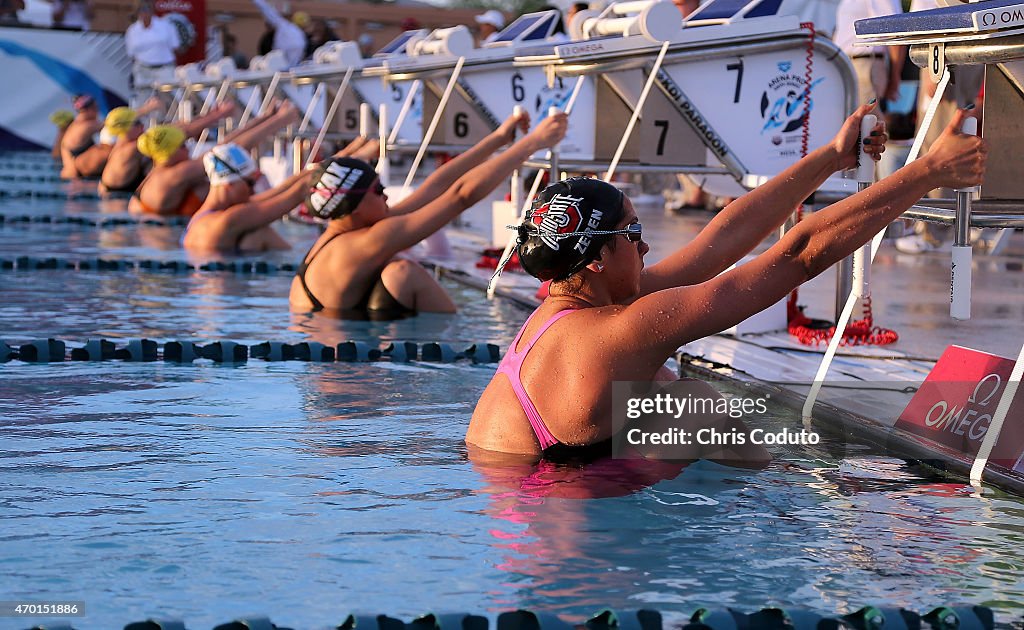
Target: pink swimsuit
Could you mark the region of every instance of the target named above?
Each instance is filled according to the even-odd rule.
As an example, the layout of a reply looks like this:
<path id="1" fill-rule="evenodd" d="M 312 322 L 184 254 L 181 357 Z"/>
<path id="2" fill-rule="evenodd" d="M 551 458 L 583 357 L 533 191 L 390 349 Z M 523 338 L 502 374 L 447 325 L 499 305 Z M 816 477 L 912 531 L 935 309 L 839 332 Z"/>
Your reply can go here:
<path id="1" fill-rule="evenodd" d="M 506 375 L 521 406 L 528 419 L 542 450 L 559 443 L 557 439 L 551 434 L 525 389 L 520 378 L 522 365 L 527 355 L 543 334 L 555 323 L 563 317 L 578 309 L 567 309 L 558 312 L 549 319 L 533 337 L 521 352 L 515 351 L 523 334 L 536 312 L 530 317 L 518 333 L 500 364 L 496 372 Z"/>

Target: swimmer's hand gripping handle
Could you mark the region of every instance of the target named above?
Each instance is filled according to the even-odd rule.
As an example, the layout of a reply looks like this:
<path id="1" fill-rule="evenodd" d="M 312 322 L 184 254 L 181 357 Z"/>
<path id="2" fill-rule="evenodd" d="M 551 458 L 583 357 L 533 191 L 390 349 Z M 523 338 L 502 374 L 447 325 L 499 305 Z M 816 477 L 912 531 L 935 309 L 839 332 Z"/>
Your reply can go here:
<path id="1" fill-rule="evenodd" d="M 963 239 L 963 235 L 969 235 L 969 227 L 971 208 L 971 196 L 975 187 L 957 188 L 956 233 L 959 237 L 952 247 L 951 266 L 950 315 L 955 320 L 969 320 L 971 316 L 972 282 L 972 248 L 967 237 Z M 965 119 L 961 128 L 961 132 L 968 135 L 977 135 L 977 118 L 971 117 Z"/>
<path id="2" fill-rule="evenodd" d="M 877 122 L 877 116 L 868 113 L 862 120 L 860 132 L 859 154 L 858 155 L 856 180 L 861 184 L 870 184 L 874 182 L 874 177 L 875 165 L 874 161 L 864 148 L 864 141 L 868 139 Z"/>
<path id="3" fill-rule="evenodd" d="M 966 135 L 978 135 L 978 119 L 972 116 L 964 119 L 961 129 L 961 132 Z M 966 187 L 964 188 L 957 189 L 957 192 L 969 192 L 973 193 L 975 189 L 974 187 Z"/>
<path id="4" fill-rule="evenodd" d="M 877 116 L 869 114 L 862 119 L 860 134 L 861 139 L 858 157 L 856 178 L 858 182 L 858 190 L 863 190 L 873 183 L 875 164 L 871 156 L 864 150 L 864 141 L 868 139 L 877 122 Z M 864 298 L 870 295 L 870 270 L 872 243 L 870 240 L 854 252 L 853 259 L 852 278 L 854 295 L 859 298 Z"/>

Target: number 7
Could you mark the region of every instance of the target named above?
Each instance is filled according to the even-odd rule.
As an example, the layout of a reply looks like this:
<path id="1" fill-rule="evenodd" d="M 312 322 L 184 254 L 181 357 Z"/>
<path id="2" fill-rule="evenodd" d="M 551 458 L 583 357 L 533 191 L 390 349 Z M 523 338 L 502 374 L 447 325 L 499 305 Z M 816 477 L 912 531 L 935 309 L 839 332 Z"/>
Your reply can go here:
<path id="1" fill-rule="evenodd" d="M 744 68 L 743 60 L 739 59 L 736 63 L 733 63 L 726 66 L 727 71 L 737 71 L 736 84 L 733 103 L 739 103 L 740 99 Z"/>

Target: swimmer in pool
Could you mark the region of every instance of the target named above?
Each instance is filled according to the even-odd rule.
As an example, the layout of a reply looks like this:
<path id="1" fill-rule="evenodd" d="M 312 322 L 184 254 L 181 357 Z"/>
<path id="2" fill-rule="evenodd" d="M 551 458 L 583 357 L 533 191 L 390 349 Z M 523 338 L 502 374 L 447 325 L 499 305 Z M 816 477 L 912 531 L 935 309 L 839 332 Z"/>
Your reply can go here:
<path id="1" fill-rule="evenodd" d="M 138 149 L 143 155 L 152 159 L 154 167 L 137 188 L 129 202 L 129 212 L 148 214 L 191 216 L 199 210 L 209 191 L 209 183 L 201 158 L 191 159 L 185 143 L 187 133 L 177 126 L 159 125 L 146 130 L 137 140 Z M 276 107 L 275 111 L 252 121 L 245 126 L 227 135 L 221 143 L 233 142 L 248 151 L 279 130 L 297 120 L 298 112 L 292 104 L 284 104 Z M 234 104 L 226 103 L 214 110 L 214 114 L 223 118 L 233 114 Z M 214 122 L 206 122 L 207 127 Z"/>
<path id="2" fill-rule="evenodd" d="M 254 188 L 262 176 L 254 160 L 245 149 L 233 142 L 216 146 L 204 156 L 203 161 L 210 184 L 210 191 L 202 206 L 191 219 L 182 238 L 182 244 L 186 250 L 198 252 L 245 253 L 289 249 L 290 245 L 269 225 L 300 204 L 308 191 L 313 171 L 307 170 L 289 178 L 279 186 L 254 194 Z"/>
<path id="3" fill-rule="evenodd" d="M 927 154 L 866 190 L 808 216 L 756 259 L 726 271 L 770 234 L 833 173 L 856 165 L 860 121 L 874 106 L 865 105 L 852 114 L 835 138 L 763 185 L 728 205 L 689 243 L 648 269 L 643 261 L 648 249 L 633 205 L 616 187 L 597 180 L 575 178 L 551 185 L 538 196 L 526 221 L 519 227 L 517 249 L 523 269 L 540 280 L 552 280 L 548 297 L 526 322 L 476 406 L 465 438 L 472 456 L 513 456 L 537 461 L 556 448 L 577 448 L 605 444 L 625 427 L 625 418 L 612 418 L 612 383 L 619 381 L 671 381 L 676 376 L 663 365 L 680 345 L 722 331 L 775 303 L 800 285 L 849 255 L 934 188 L 971 186 L 981 183 L 987 152 L 985 140 L 958 132 L 966 112 L 960 112 Z M 763 464 L 768 452 L 758 449 L 734 449 L 721 455 L 724 463 Z M 886 136 L 880 125 L 865 146 L 877 161 Z M 725 418 L 708 418 L 706 423 L 729 423 Z"/>
<path id="4" fill-rule="evenodd" d="M 95 99 L 88 95 L 78 95 L 73 102 L 75 115 L 61 138 L 62 169 L 60 175 L 64 179 L 99 176 L 111 147 L 99 142 L 98 136 L 103 126 L 103 121 L 99 119 L 99 110 Z"/>
<path id="5" fill-rule="evenodd" d="M 556 145 L 565 135 L 568 120 L 563 113 L 547 118 L 502 153 L 491 157 L 498 149 L 512 141 L 517 127 L 525 129 L 529 122 L 526 115 L 509 117 L 499 128 L 469 150 L 436 170 L 417 190 L 391 208 L 375 170 L 365 162 L 345 157 L 326 161 L 318 171 L 306 205 L 311 214 L 329 221 L 326 230 L 305 256 L 291 287 L 290 304 L 293 311 L 328 311 L 352 318 L 396 318 L 420 312 L 453 313 L 457 310 L 445 291 L 421 265 L 397 255 L 441 229 L 450 221 L 491 192 L 534 152 Z"/>
<path id="6" fill-rule="evenodd" d="M 204 165 L 210 184 L 210 191 L 202 207 L 191 219 L 182 238 L 184 249 L 197 252 L 246 253 L 289 249 L 290 245 L 271 227 L 272 223 L 297 207 L 308 194 L 314 171 L 308 170 L 287 179 L 275 188 L 253 193 L 262 176 L 250 155 L 238 145 L 230 143 L 216 146 L 204 156 Z M 358 138 L 334 157 L 371 155 L 376 156 L 379 149 L 378 141 Z"/>

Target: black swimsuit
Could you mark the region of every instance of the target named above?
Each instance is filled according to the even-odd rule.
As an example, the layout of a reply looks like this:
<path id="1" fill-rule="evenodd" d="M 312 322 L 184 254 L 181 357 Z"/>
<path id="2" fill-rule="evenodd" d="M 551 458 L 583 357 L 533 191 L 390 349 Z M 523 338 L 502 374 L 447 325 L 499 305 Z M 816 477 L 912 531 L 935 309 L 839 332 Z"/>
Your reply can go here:
<path id="1" fill-rule="evenodd" d="M 378 273 L 377 279 L 370 289 L 356 305 L 341 310 L 342 316 L 347 319 L 391 320 L 415 315 L 416 311 L 401 304 L 387 289 Z M 333 234 L 311 257 L 309 251 L 299 267 L 296 275 L 300 282 L 302 288 L 313 307 L 313 312 L 325 310 L 323 304 L 312 294 L 305 280 L 305 275 L 310 265 L 318 254 L 335 238 L 342 233 Z"/>
<path id="2" fill-rule="evenodd" d="M 147 176 L 146 168 L 146 162 L 141 162 L 134 177 L 128 180 L 126 184 L 119 186 L 113 186 L 103 182 L 107 189 L 112 192 L 125 192 L 134 193 L 141 185 L 145 180 Z"/>
<path id="3" fill-rule="evenodd" d="M 87 140 L 87 143 L 78 148 L 73 150 L 69 148 L 69 153 L 74 157 L 78 157 L 94 146 L 95 144 L 91 137 Z"/>

